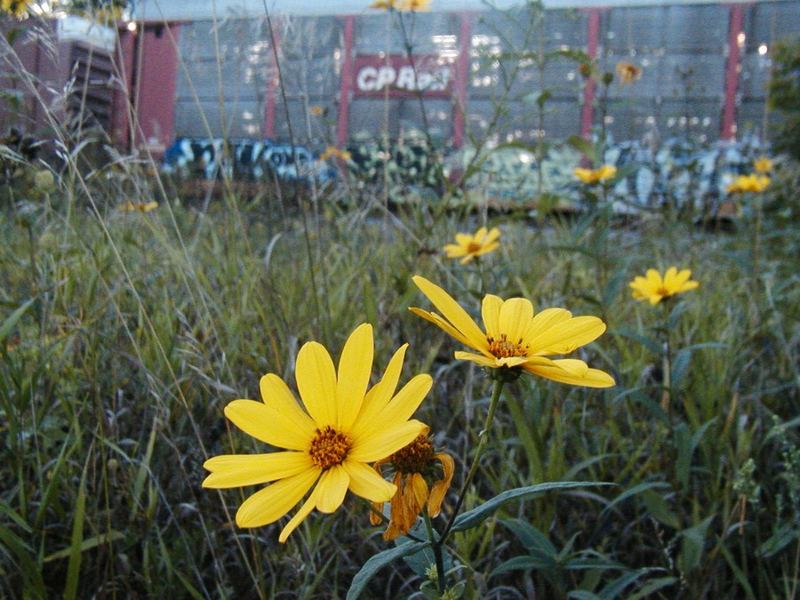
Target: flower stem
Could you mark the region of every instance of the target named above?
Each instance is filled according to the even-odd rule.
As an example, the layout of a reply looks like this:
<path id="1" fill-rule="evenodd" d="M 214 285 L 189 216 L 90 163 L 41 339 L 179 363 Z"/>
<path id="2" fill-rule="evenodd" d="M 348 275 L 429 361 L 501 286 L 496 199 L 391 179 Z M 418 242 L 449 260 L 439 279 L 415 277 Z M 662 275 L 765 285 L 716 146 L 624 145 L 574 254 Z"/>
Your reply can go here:
<path id="1" fill-rule="evenodd" d="M 442 548 L 443 540 L 436 540 L 435 531 L 426 507 L 424 507 L 422 512 L 428 536 L 433 550 L 436 563 L 437 574 L 438 590 L 440 595 L 445 593 L 447 587 L 446 574 L 445 572 Z"/>
<path id="2" fill-rule="evenodd" d="M 490 404 L 486 419 L 483 428 L 479 434 L 479 440 L 474 457 L 466 478 L 463 483 L 454 509 L 446 526 L 441 536 L 440 544 L 445 544 L 448 538 L 463 503 L 470 484 L 478 468 L 481 456 L 488 441 L 488 433 L 493 422 L 495 413 L 504 384 L 502 380 L 497 379 L 494 382 Z"/>
<path id="3" fill-rule="evenodd" d="M 669 316 L 669 309 L 668 304 L 662 302 L 664 307 L 663 342 L 662 375 L 662 380 L 663 388 L 661 402 L 661 407 L 669 418 L 671 415 L 671 354 L 670 339 Z"/>

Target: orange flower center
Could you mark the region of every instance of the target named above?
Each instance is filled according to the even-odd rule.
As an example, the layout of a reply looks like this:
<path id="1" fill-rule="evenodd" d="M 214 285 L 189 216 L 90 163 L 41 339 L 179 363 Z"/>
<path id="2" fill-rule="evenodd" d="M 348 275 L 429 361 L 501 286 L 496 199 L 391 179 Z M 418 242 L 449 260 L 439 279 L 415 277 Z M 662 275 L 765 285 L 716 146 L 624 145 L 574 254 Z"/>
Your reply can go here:
<path id="1" fill-rule="evenodd" d="M 657 295 L 664 297 L 670 296 L 672 294 L 671 293 L 666 287 L 662 286 L 656 291 Z"/>
<path id="2" fill-rule="evenodd" d="M 421 434 L 409 444 L 395 453 L 390 457 L 390 461 L 394 467 L 396 472 L 405 474 L 418 473 L 423 473 L 427 468 L 433 459 L 434 453 L 433 445 L 425 434 Z"/>
<path id="3" fill-rule="evenodd" d="M 483 246 L 479 243 L 472 241 L 467 246 L 467 252 L 470 253 L 474 253 L 479 251 L 482 247 Z"/>
<path id="4" fill-rule="evenodd" d="M 350 438 L 345 434 L 337 431 L 329 425 L 324 428 L 316 430 L 316 434 L 311 442 L 309 453 L 313 464 L 323 469 L 327 469 L 343 462 L 352 446 Z"/>
<path id="5" fill-rule="evenodd" d="M 498 358 L 527 356 L 528 352 L 528 345 L 523 343 L 521 338 L 515 343 L 507 339 L 507 334 L 501 334 L 499 338 L 494 338 L 488 335 L 487 339 L 489 346 L 488 350 L 493 355 Z"/>

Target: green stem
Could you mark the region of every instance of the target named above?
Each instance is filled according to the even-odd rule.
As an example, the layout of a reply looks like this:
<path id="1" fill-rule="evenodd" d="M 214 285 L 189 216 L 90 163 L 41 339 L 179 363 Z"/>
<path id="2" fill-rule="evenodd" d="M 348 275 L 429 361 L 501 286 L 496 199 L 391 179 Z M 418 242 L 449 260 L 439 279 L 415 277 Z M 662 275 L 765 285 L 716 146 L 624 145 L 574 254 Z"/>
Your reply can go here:
<path id="1" fill-rule="evenodd" d="M 488 441 L 488 432 L 492 425 L 495 413 L 504 384 L 503 380 L 494 380 L 494 385 L 489 408 L 483 428 L 479 434 L 479 441 L 471 466 L 459 492 L 458 500 L 447 524 L 441 536 L 440 544 L 445 544 L 450 534 L 458 514 L 462 506 L 470 484 L 478 468 L 481 456 Z"/>
<path id="2" fill-rule="evenodd" d="M 443 540 L 436 540 L 435 531 L 432 524 L 431 519 L 427 511 L 427 507 L 424 507 L 422 512 L 428 536 L 433 550 L 436 563 L 438 588 L 440 595 L 446 593 L 447 585 L 442 549 Z"/>
<path id="3" fill-rule="evenodd" d="M 669 320 L 669 308 L 667 303 L 662 302 L 664 309 L 663 338 L 662 379 L 663 386 L 661 406 L 669 418 L 671 417 L 671 354 Z"/>

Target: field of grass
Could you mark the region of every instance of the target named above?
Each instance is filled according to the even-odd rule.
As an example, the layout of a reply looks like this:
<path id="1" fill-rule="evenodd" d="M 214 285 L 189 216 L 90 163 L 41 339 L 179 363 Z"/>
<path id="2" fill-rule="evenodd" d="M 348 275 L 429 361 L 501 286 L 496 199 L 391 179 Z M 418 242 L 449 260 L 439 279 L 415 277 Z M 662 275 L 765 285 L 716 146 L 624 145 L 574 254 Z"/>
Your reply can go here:
<path id="1" fill-rule="evenodd" d="M 410 279 L 417 273 L 443 286 L 476 318 L 484 293 L 530 298 L 537 310 L 552 306 L 603 318 L 608 332 L 575 355 L 615 376 L 617 386 L 604 391 L 570 386 L 528 376 L 506 385 L 482 461 L 465 500 L 467 510 L 507 489 L 550 481 L 607 482 L 508 503 L 484 522 L 451 538 L 450 580 L 467 598 L 794 598 L 800 581 L 800 405 L 798 232 L 780 211 L 766 211 L 757 265 L 752 258 L 752 222 L 740 219 L 735 232 L 708 231 L 656 214 L 611 229 L 593 217 L 534 221 L 510 214 L 488 219 L 502 230 L 500 249 L 467 266 L 445 258 L 440 250 L 458 231 L 475 231 L 484 218 L 402 207 L 392 214 L 373 206 L 302 205 L 283 212 L 228 197 L 212 202 L 208 210 L 170 200 L 150 212 L 120 212 L 100 192 L 63 180 L 57 190 L 26 202 L 7 202 L 0 211 L 0 585 L 0 597 L 344 598 L 356 572 L 372 555 L 394 545 L 381 540 L 382 528 L 369 526 L 368 505 L 351 494 L 336 515 L 312 514 L 284 545 L 277 543 L 279 524 L 252 530 L 236 528 L 232 518 L 246 493 L 201 489 L 206 457 L 233 452 L 264 452 L 266 446 L 241 433 L 223 417 L 223 407 L 234 398 L 258 398 L 258 377 L 270 371 L 293 383 L 294 357 L 304 341 L 319 340 L 336 356 L 350 332 L 362 321 L 374 326 L 376 372 L 381 372 L 395 348 L 410 343 L 403 377 L 430 372 L 435 384 L 416 416 L 431 425 L 436 444 L 456 457 L 456 476 L 437 526 L 449 517 L 487 409 L 492 383 L 482 368 L 452 359 L 461 345 L 407 310 L 411 306 L 431 307 Z M 647 269 L 671 267 L 690 268 L 700 288 L 681 295 L 666 308 L 632 300 L 628 283 Z M 389 564 L 367 586 L 364 598 L 399 598 L 416 594 L 432 559 L 425 553 Z M 671 361 L 667 400 L 662 343 L 668 331 Z"/>

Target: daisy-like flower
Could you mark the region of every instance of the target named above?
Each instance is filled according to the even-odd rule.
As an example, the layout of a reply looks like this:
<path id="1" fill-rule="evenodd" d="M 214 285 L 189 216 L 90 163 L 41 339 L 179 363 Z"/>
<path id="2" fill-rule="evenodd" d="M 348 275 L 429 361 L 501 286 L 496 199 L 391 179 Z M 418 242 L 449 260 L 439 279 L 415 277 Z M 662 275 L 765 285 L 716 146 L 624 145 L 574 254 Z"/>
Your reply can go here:
<path id="1" fill-rule="evenodd" d="M 727 186 L 727 193 L 731 194 L 736 193 L 746 193 L 748 192 L 759 193 L 765 190 L 770 185 L 770 179 L 766 176 L 753 173 L 745 176 L 738 176 L 732 183 Z"/>
<path id="2" fill-rule="evenodd" d="M 28 14 L 30 5 L 32 4 L 32 0 L 0 0 L 0 9 L 19 19 L 22 18 Z"/>
<path id="3" fill-rule="evenodd" d="M 397 487 L 381 478 L 369 464 L 391 455 L 410 443 L 427 428 L 424 424 L 410 418 L 430 389 L 433 380 L 426 374 L 417 375 L 395 394 L 408 344 L 394 352 L 382 380 L 368 390 L 374 351 L 372 326 L 362 323 L 347 339 L 338 364 L 338 373 L 328 352 L 320 343 L 305 343 L 297 355 L 295 372 L 297 387 L 305 409 L 301 408 L 286 384 L 275 374 L 265 375 L 260 381 L 262 401 L 236 400 L 225 406 L 225 414 L 239 429 L 265 443 L 284 450 L 265 454 L 216 456 L 206 461 L 204 467 L 212 473 L 202 482 L 205 488 L 228 488 L 274 482 L 244 500 L 236 514 L 236 525 L 247 528 L 258 527 L 275 522 L 286 514 L 312 490 L 303 504 L 279 534 L 281 544 L 314 509 L 331 514 L 341 505 L 348 490 L 372 502 L 386 502 L 395 495 Z"/>
<path id="4" fill-rule="evenodd" d="M 699 282 L 691 280 L 691 270 L 685 269 L 678 271 L 677 267 L 671 266 L 663 276 L 655 269 L 648 269 L 645 277 L 637 276 L 629 285 L 632 290 L 633 298 L 637 300 L 647 300 L 652 305 L 656 305 L 666 298 L 669 298 L 677 294 L 692 290 L 699 286 Z"/>
<path id="5" fill-rule="evenodd" d="M 615 69 L 622 85 L 631 84 L 640 78 L 642 74 L 642 69 L 632 63 L 625 61 L 621 61 L 616 65 Z"/>
<path id="6" fill-rule="evenodd" d="M 465 264 L 472 260 L 497 249 L 499 245 L 500 230 L 495 227 L 488 231 L 486 227 L 482 227 L 473 235 L 462 233 L 456 233 L 456 243 L 447 245 L 443 248 L 448 258 L 461 258 L 460 263 Z"/>
<path id="7" fill-rule="evenodd" d="M 371 5 L 370 3 L 369 8 L 374 9 L 390 10 L 394 9 L 397 2 L 397 0 L 375 0 Z"/>
<path id="8" fill-rule="evenodd" d="M 430 10 L 430 0 L 399 0 L 396 3 L 396 10 L 410 12 L 418 12 Z"/>
<path id="9" fill-rule="evenodd" d="M 320 160 L 324 161 L 328 160 L 332 158 L 336 158 L 346 162 L 351 160 L 351 153 L 348 151 L 340 149 L 334 146 L 329 145 L 320 156 Z"/>
<path id="10" fill-rule="evenodd" d="M 767 173 L 772 171 L 773 167 L 773 162 L 768 156 L 762 156 L 755 160 L 753 165 L 756 172 L 761 173 Z"/>
<path id="11" fill-rule="evenodd" d="M 601 183 L 616 176 L 617 172 L 617 168 L 612 165 L 604 165 L 596 169 L 588 169 L 579 167 L 575 168 L 573 172 L 576 178 L 586 184 L 594 184 Z"/>
<path id="12" fill-rule="evenodd" d="M 119 210 L 126 212 L 141 212 L 145 213 L 153 210 L 159 206 L 159 203 L 155 201 L 151 201 L 146 203 L 138 203 L 129 200 L 120 205 Z"/>
<path id="13" fill-rule="evenodd" d="M 523 298 L 513 298 L 506 300 L 494 295 L 485 295 L 482 304 L 482 315 L 485 331 L 481 330 L 465 310 L 445 291 L 423 277 L 415 276 L 412 280 L 443 316 L 415 307 L 409 308 L 412 312 L 436 325 L 457 340 L 480 353 L 456 351 L 454 355 L 456 359 L 467 360 L 492 369 L 508 369 L 519 372 L 524 371 L 565 384 L 602 388 L 615 386 L 613 378 L 601 370 L 590 368 L 585 362 L 575 359 L 552 359 L 547 357 L 557 355 L 566 355 L 598 338 L 606 329 L 605 323 L 597 317 L 589 316 L 573 317 L 569 311 L 559 308 L 548 308 L 534 315 L 533 303 Z"/>
<path id="14" fill-rule="evenodd" d="M 385 459 L 375 463 L 374 468 L 382 476 L 382 468 L 387 465 L 394 471 L 393 483 L 397 486 L 397 491 L 391 500 L 390 522 L 382 538 L 389 541 L 408 533 L 423 510 L 432 518 L 439 515 L 444 498 L 451 484 L 455 468 L 454 460 L 449 454 L 435 451 L 427 429 L 408 445 Z M 372 504 L 376 512 L 369 513 L 371 525 L 380 525 L 384 502 Z M 428 481 L 433 481 L 432 487 L 428 485 Z M 437 475 L 441 466 L 441 476 Z"/>

